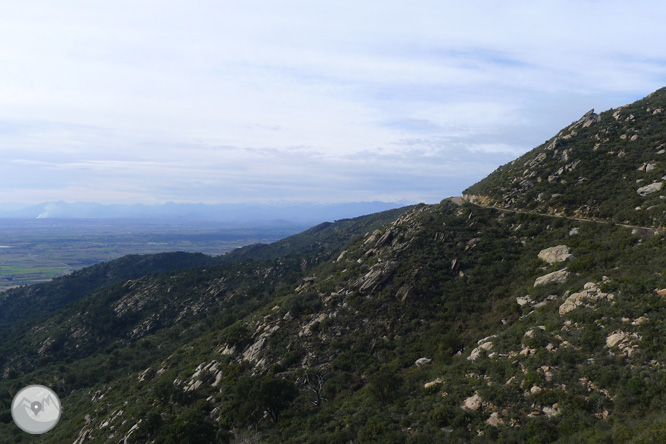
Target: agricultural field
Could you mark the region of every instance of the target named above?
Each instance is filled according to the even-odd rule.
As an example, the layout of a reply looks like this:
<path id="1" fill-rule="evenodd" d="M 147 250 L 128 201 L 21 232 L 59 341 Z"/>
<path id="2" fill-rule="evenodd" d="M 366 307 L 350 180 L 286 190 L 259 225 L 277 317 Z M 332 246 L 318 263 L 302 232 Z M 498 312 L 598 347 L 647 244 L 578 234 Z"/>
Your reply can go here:
<path id="1" fill-rule="evenodd" d="M 181 223 L 152 221 L 123 220 L 0 219 L 0 292 L 21 285 L 44 282 L 90 265 L 115 259 L 128 254 L 145 254 L 175 251 L 198 252 L 210 255 L 220 255 L 240 246 L 256 243 L 270 243 L 307 228 L 301 225 L 285 223 L 259 224 L 255 226 L 237 226 L 212 222 L 193 222 Z"/>

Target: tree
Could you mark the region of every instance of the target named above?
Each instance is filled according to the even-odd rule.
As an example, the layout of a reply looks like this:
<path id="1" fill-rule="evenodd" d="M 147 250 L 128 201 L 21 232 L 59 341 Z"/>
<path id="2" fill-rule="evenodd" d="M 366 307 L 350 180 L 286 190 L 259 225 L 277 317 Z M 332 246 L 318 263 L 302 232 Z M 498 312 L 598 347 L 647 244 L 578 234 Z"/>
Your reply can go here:
<path id="1" fill-rule="evenodd" d="M 306 370 L 303 376 L 297 381 L 304 385 L 306 389 L 314 394 L 315 399 L 311 401 L 313 406 L 318 407 L 326 400 L 323 395 L 324 384 L 326 380 L 326 370 Z"/>
<path id="2" fill-rule="evenodd" d="M 280 413 L 290 405 L 297 395 L 297 390 L 293 382 L 287 380 L 275 378 L 269 376 L 262 378 L 256 389 L 253 394 L 259 403 L 274 422 L 278 422 Z"/>
<path id="3" fill-rule="evenodd" d="M 273 422 L 278 422 L 280 415 L 291 403 L 296 397 L 298 392 L 293 382 L 271 376 L 265 376 L 260 378 L 252 377 L 243 377 L 238 379 L 234 385 L 233 406 L 229 412 L 230 416 L 235 418 L 235 423 L 248 422 L 257 422 L 267 414 Z"/>
<path id="4" fill-rule="evenodd" d="M 369 388 L 371 392 L 382 404 L 386 404 L 394 400 L 398 396 L 399 391 L 403 384 L 403 378 L 394 371 L 394 370 L 387 367 L 382 367 L 379 371 L 372 376 L 370 380 Z"/>

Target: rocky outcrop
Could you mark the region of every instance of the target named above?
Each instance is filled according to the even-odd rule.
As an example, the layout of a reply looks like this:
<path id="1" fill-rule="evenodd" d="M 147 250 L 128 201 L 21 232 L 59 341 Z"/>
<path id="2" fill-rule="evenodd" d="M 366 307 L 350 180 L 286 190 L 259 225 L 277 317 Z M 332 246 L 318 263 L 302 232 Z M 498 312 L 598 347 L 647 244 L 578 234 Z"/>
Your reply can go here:
<path id="1" fill-rule="evenodd" d="M 495 412 L 494 411 L 486 421 L 486 423 L 492 427 L 497 427 L 504 424 L 504 420 L 499 417 L 499 413 Z"/>
<path id="2" fill-rule="evenodd" d="M 538 253 L 538 257 L 549 264 L 553 264 L 559 262 L 564 262 L 574 257 L 570 254 L 568 246 L 564 245 L 558 245 L 558 246 L 547 248 L 542 250 Z"/>
<path id="3" fill-rule="evenodd" d="M 75 441 L 74 440 L 73 444 L 82 444 L 88 440 L 91 436 L 92 432 L 92 430 L 84 428 L 80 431 L 79 435 Z"/>
<path id="4" fill-rule="evenodd" d="M 662 187 L 663 183 L 664 182 L 657 182 L 641 187 L 637 189 L 637 193 L 641 196 L 644 196 L 660 191 Z"/>
<path id="5" fill-rule="evenodd" d="M 641 339 L 639 335 L 635 333 L 628 333 L 620 330 L 614 332 L 606 338 L 606 346 L 609 348 L 617 348 L 621 354 L 628 356 L 632 356 L 633 354 L 638 348 L 637 342 Z"/>
<path id="6" fill-rule="evenodd" d="M 487 351 L 491 350 L 493 346 L 492 342 L 488 341 L 482 343 L 477 347 L 473 349 L 470 355 L 467 359 L 467 360 L 472 361 L 474 361 L 480 357 L 483 351 Z"/>
<path id="7" fill-rule="evenodd" d="M 423 387 L 425 388 L 423 389 L 428 389 L 431 387 L 439 386 L 439 385 L 443 384 L 444 380 L 441 378 L 436 378 L 435 380 L 425 383 Z"/>
<path id="8" fill-rule="evenodd" d="M 477 205 L 484 206 L 494 206 L 495 200 L 488 196 L 482 195 L 466 194 L 462 195 L 463 200 Z"/>
<path id="9" fill-rule="evenodd" d="M 577 121 L 570 125 L 567 129 L 572 130 L 580 128 L 587 128 L 595 123 L 599 120 L 599 116 L 594 111 L 594 109 L 592 109 L 586 113 Z"/>
<path id="10" fill-rule="evenodd" d="M 464 411 L 470 412 L 479 410 L 483 406 L 483 401 L 481 397 L 476 393 L 472 396 L 466 398 L 461 407 Z"/>
<path id="11" fill-rule="evenodd" d="M 399 263 L 396 261 L 390 261 L 383 264 L 378 264 L 375 266 L 358 281 L 359 291 L 363 293 L 368 293 L 370 292 L 390 279 L 398 267 Z"/>
<path id="12" fill-rule="evenodd" d="M 564 283 L 567 279 L 570 273 L 566 269 L 562 269 L 545 275 L 540 277 L 535 280 L 534 287 L 540 286 L 541 285 L 545 285 L 553 283 L 557 284 Z"/>
<path id="13" fill-rule="evenodd" d="M 611 293 L 603 293 L 594 282 L 589 282 L 585 284 L 583 291 L 576 293 L 570 295 L 559 308 L 560 316 L 568 313 L 576 308 L 584 305 L 589 306 L 588 302 L 595 302 L 604 299 L 613 299 L 614 295 Z"/>

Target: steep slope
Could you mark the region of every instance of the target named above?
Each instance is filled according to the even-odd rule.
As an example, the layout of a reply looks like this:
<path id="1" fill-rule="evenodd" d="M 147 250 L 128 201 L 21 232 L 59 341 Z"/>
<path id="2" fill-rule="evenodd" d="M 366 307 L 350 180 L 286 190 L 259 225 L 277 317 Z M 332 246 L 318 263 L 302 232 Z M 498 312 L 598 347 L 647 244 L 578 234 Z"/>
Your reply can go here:
<path id="1" fill-rule="evenodd" d="M 199 267 L 216 262 L 214 258 L 201 254 L 179 252 L 148 255 L 129 255 L 116 260 L 88 267 L 66 276 L 57 278 L 50 282 L 28 286 L 23 286 L 0 293 L 0 332 L 26 321 L 38 318 L 60 309 L 69 303 L 77 300 L 87 295 L 117 283 L 151 274 Z"/>
<path id="2" fill-rule="evenodd" d="M 506 165 L 499 168 L 485 179 L 464 191 L 465 195 L 474 202 L 506 208 L 529 210 L 542 213 L 574 215 L 636 225 L 661 226 L 666 222 L 666 193 L 661 191 L 666 173 L 666 89 L 661 89 L 634 103 L 597 114 L 591 111 L 540 146 Z"/>
<path id="3" fill-rule="evenodd" d="M 234 268 L 193 275 L 181 287 L 190 297 L 210 293 L 203 287 L 226 277 L 235 277 L 210 309 L 187 314 L 176 325 L 133 338 L 129 327 L 102 351 L 84 335 L 75 348 L 45 349 L 38 369 L 18 368 L 0 387 L 38 381 L 57 388 L 71 413 L 45 442 L 67 442 L 81 436 L 80 442 L 213 442 L 213 436 L 238 440 L 249 426 L 262 442 L 428 442 L 465 440 L 479 442 L 576 441 L 604 433 L 616 440 L 631 427 L 653 434 L 655 426 L 634 420 L 649 411 L 658 428 L 664 422 L 663 400 L 666 350 L 658 338 L 666 317 L 662 298 L 654 290 L 662 288 L 666 263 L 663 237 L 612 225 L 497 211 L 444 201 L 441 205 L 417 207 L 391 224 L 364 236 L 334 259 L 311 268 L 295 282 L 279 276 L 280 263 L 234 264 Z M 165 294 L 165 290 L 141 283 L 118 299 L 143 317 L 156 308 L 129 302 Z M 80 316 L 104 319 L 86 309 L 68 321 L 60 319 L 27 336 L 51 335 L 58 329 L 70 332 Z M 558 245 L 567 245 L 571 256 L 546 249 Z M 172 275 L 174 288 L 186 276 Z M 255 293 L 265 293 L 265 299 L 250 301 Z M 551 282 L 534 286 L 543 276 Z M 182 295 L 169 303 L 179 305 Z"/>
<path id="4" fill-rule="evenodd" d="M 46 283 L 12 289 L 0 294 L 0 332 L 29 320 L 36 319 L 56 311 L 77 300 L 115 284 L 145 276 L 173 271 L 191 269 L 252 259 L 257 260 L 274 259 L 288 254 L 312 261 L 320 261 L 339 250 L 350 239 L 396 218 L 411 207 L 397 209 L 351 219 L 345 219 L 332 223 L 324 223 L 305 231 L 269 245 L 257 244 L 239 248 L 223 256 L 213 257 L 200 254 L 179 252 L 148 255 L 130 255 L 106 263 L 94 265 Z"/>
<path id="5" fill-rule="evenodd" d="M 285 256 L 306 256 L 310 258 L 322 258 L 340 250 L 353 239 L 396 219 L 402 214 L 412 208 L 412 205 L 400 208 L 348 219 L 344 219 L 333 222 L 325 222 L 300 233 L 270 244 L 255 244 L 233 250 L 220 258 L 221 263 L 242 261 L 248 259 L 258 260 L 275 259 Z"/>
<path id="6" fill-rule="evenodd" d="M 13 392 L 27 384 L 41 383 L 55 388 L 68 412 L 55 430 L 30 442 L 125 443 L 265 442 L 270 443 L 592 442 L 621 443 L 666 442 L 666 347 L 662 339 L 666 323 L 666 240 L 658 217 L 641 218 L 655 209 L 626 210 L 622 196 L 643 199 L 651 205 L 661 205 L 658 191 L 640 196 L 637 191 L 662 165 L 643 160 L 662 151 L 629 150 L 619 157 L 609 146 L 623 143 L 600 130 L 641 121 L 637 142 L 648 133 L 656 140 L 662 115 L 653 108 L 665 93 L 660 91 L 614 114 L 588 115 L 549 142 L 467 190 L 468 202 L 450 198 L 437 205 L 420 205 L 390 219 L 360 220 L 337 232 L 330 225 L 313 229 L 303 238 L 269 246 L 250 247 L 228 258 L 228 263 L 130 280 L 86 297 L 45 319 L 9 333 L 14 341 L 0 345 L 2 407 L 6 407 Z M 0 442 L 29 442 L 6 415 L 0 415 Z M 599 132 L 602 146 L 584 145 Z M 566 155 L 567 168 L 552 170 Z M 593 175 L 587 169 L 599 164 L 603 167 Z M 635 170 L 638 161 L 647 162 L 642 171 Z"/>

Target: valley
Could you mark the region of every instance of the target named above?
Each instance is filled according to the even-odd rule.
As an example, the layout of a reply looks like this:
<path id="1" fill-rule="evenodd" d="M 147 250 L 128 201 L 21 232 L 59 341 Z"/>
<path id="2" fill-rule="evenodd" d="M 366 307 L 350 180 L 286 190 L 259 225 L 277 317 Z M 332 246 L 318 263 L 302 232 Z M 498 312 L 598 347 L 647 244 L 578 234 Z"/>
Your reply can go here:
<path id="1" fill-rule="evenodd" d="M 19 286 L 45 282 L 91 265 L 112 260 L 128 254 L 150 254 L 175 251 L 200 252 L 209 255 L 220 255 L 239 247 L 255 243 L 270 243 L 305 229 L 306 225 L 285 222 L 248 224 L 244 225 L 220 222 L 162 222 L 158 220 L 123 219 L 0 219 L 0 291 Z"/>

